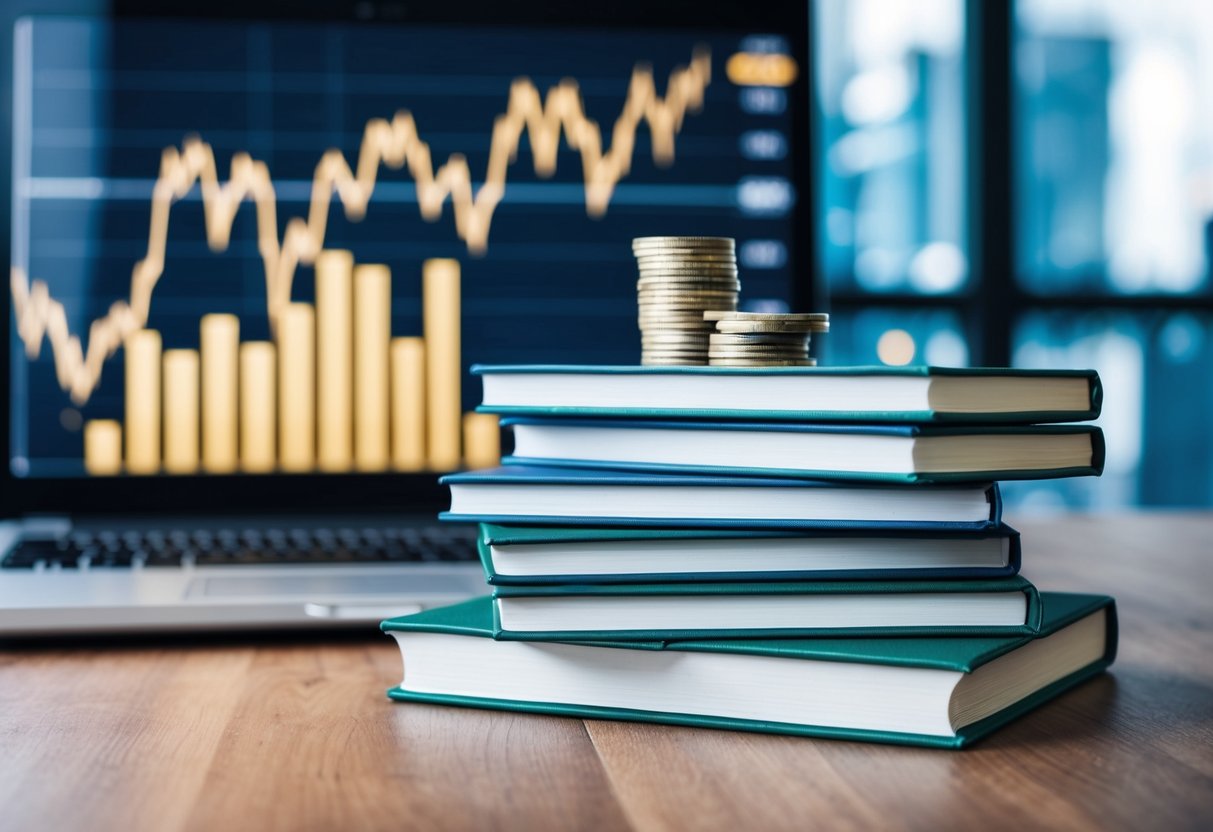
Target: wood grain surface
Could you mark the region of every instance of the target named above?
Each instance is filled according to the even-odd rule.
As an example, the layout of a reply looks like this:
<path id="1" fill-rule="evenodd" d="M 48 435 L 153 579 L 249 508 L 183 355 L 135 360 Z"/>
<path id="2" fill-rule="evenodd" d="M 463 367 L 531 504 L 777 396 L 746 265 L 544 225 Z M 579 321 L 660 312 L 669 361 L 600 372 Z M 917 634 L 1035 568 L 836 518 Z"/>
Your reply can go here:
<path id="1" fill-rule="evenodd" d="M 4 830 L 597 829 L 1008 829 L 1213 829 L 1213 514 L 1156 514 L 1008 519 L 1024 533 L 1024 574 L 1043 588 L 1107 593 L 1118 597 L 1122 652 L 1113 669 L 967 750 L 958 752 L 390 703 L 383 694 L 400 674 L 399 652 L 385 636 L 88 641 L 0 645 L 0 829 Z"/>

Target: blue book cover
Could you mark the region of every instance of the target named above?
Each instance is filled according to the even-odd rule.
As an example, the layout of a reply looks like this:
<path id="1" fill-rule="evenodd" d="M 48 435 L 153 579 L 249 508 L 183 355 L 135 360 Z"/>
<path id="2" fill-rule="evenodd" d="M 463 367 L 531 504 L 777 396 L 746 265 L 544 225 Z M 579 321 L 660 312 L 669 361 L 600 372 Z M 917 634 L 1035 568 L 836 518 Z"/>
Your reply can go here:
<path id="1" fill-rule="evenodd" d="M 452 509 L 439 515 L 442 520 L 461 522 L 516 523 L 539 525 L 689 527 L 716 528 L 821 528 L 952 529 L 978 531 L 994 527 L 1001 521 L 1001 502 L 997 484 L 904 486 L 879 483 L 842 483 L 811 480 L 726 476 L 698 476 L 530 466 L 505 466 L 499 468 L 450 474 L 439 480 L 451 488 Z"/>

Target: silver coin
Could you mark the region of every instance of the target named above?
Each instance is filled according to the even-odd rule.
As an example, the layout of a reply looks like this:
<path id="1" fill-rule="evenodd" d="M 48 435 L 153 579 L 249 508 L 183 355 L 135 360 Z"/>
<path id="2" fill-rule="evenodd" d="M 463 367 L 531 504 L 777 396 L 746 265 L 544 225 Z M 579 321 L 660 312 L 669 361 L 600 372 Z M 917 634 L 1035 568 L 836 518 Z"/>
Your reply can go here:
<path id="1" fill-rule="evenodd" d="M 782 352 L 758 353 L 742 351 L 730 351 L 730 349 L 708 349 L 707 358 L 725 358 L 752 361 L 786 360 L 791 361 L 801 361 L 809 357 L 809 353 L 803 349 L 798 352 L 794 351 Z"/>
<path id="2" fill-rule="evenodd" d="M 702 310 L 705 305 L 703 301 L 692 298 L 675 299 L 670 297 L 663 299 L 639 299 L 637 303 L 638 308 L 642 313 L 668 311 L 683 314 L 692 314 Z M 707 325 L 705 331 L 711 332 L 711 326 Z"/>
<path id="3" fill-rule="evenodd" d="M 723 247 L 734 248 L 736 239 L 729 237 L 694 236 L 650 236 L 633 238 L 632 243 L 633 248 L 646 247 L 681 246 L 698 248 L 703 247 Z"/>
<path id="4" fill-rule="evenodd" d="M 798 353 L 802 355 L 806 353 L 808 346 L 802 342 L 797 344 L 763 345 L 754 345 L 734 346 L 715 344 L 709 344 L 709 350 L 746 355 L 758 355 L 784 353 Z"/>
<path id="5" fill-rule="evenodd" d="M 637 289 L 661 289 L 678 290 L 700 288 L 722 291 L 740 292 L 740 282 L 737 278 L 696 275 L 688 275 L 675 278 L 648 276 L 637 277 Z"/>
<path id="6" fill-rule="evenodd" d="M 830 315 L 823 313 L 759 313 L 740 311 L 705 312 L 705 320 L 720 321 L 720 320 L 801 323 L 813 323 L 828 322 Z"/>
<path id="7" fill-rule="evenodd" d="M 806 367 L 815 366 L 816 362 L 812 359 L 798 360 L 757 360 L 723 359 L 714 358 L 708 360 L 711 366 L 742 368 L 779 367 Z"/>
<path id="8" fill-rule="evenodd" d="M 698 266 L 693 265 L 637 265 L 637 276 L 653 279 L 665 279 L 674 280 L 701 277 L 714 280 L 741 280 L 736 267 L 719 264 L 707 266 Z"/>
<path id="9" fill-rule="evenodd" d="M 799 333 L 771 333 L 749 334 L 731 334 L 713 333 L 710 337 L 711 345 L 730 346 L 773 345 L 795 344 L 800 345 L 806 345 L 810 339 L 809 334 Z"/>
<path id="10" fill-rule="evenodd" d="M 719 288 L 701 284 L 675 286 L 665 285 L 653 285 L 637 288 L 638 297 L 682 297 L 701 298 L 710 302 L 721 298 L 726 301 L 737 298 L 738 291 L 728 288 Z"/>
<path id="11" fill-rule="evenodd" d="M 806 323 L 783 323 L 756 321 L 734 321 L 722 320 L 716 322 L 715 329 L 721 334 L 800 333 L 822 333 L 827 332 L 828 328 L 818 324 Z"/>
<path id="12" fill-rule="evenodd" d="M 667 266 L 684 267 L 705 266 L 726 267 L 737 268 L 737 262 L 735 258 L 723 255 L 709 256 L 656 256 L 642 255 L 635 258 L 638 267 L 663 267 Z"/>
<path id="13" fill-rule="evenodd" d="M 702 311 L 704 304 L 693 299 L 686 300 L 650 301 L 638 300 L 637 307 L 640 314 L 661 314 L 668 313 L 698 318 L 698 313 Z M 705 332 L 712 332 L 712 327 L 710 323 L 705 324 L 700 320 L 698 320 Z"/>
<path id="14" fill-rule="evenodd" d="M 690 310 L 683 308 L 656 306 L 640 306 L 638 310 L 638 318 L 654 322 L 659 322 L 665 320 L 673 321 L 682 324 L 694 324 L 698 331 L 710 334 L 711 329 L 703 326 L 702 322 L 697 320 L 693 309 Z"/>
<path id="15" fill-rule="evenodd" d="M 708 349 L 707 340 L 696 334 L 678 335 L 663 334 L 647 334 L 642 337 L 642 346 L 664 347 L 666 346 L 675 347 L 695 348 L 704 350 Z"/>
<path id="16" fill-rule="evenodd" d="M 644 321 L 638 321 L 638 329 L 642 332 L 651 334 L 654 333 L 696 333 L 703 332 L 690 324 L 674 321 L 667 321 L 659 323 L 655 323 Z"/>
<path id="17" fill-rule="evenodd" d="M 644 297 L 698 296 L 707 293 L 711 296 L 706 298 L 712 303 L 723 303 L 732 307 L 738 300 L 738 290 L 725 286 L 714 286 L 703 284 L 684 284 L 679 286 L 661 285 L 653 285 L 638 287 L 637 292 L 638 299 Z M 708 303 L 700 308 L 701 317 L 703 310 L 709 308 Z M 714 322 L 704 321 L 710 327 L 714 326 Z"/>

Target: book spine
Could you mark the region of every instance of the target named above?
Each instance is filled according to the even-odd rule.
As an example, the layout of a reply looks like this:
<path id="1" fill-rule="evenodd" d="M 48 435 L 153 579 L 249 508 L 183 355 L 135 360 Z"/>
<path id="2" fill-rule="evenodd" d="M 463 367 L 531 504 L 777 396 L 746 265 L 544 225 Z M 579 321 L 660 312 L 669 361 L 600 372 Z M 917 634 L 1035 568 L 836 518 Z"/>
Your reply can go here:
<path id="1" fill-rule="evenodd" d="M 1021 569 L 1022 553 L 1022 548 L 1021 537 L 1018 531 L 1007 527 L 1009 534 L 1008 559 L 1009 575 L 1018 575 Z"/>

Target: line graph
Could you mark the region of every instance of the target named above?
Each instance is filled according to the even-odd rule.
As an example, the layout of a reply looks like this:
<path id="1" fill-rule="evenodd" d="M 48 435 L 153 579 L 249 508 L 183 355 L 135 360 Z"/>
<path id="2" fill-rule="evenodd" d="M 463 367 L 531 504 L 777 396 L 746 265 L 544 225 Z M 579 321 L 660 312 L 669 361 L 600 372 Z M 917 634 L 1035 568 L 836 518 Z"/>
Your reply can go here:
<path id="1" fill-rule="evenodd" d="M 241 151 L 232 156 L 228 179 L 221 183 L 213 148 L 194 136 L 162 152 L 159 175 L 153 188 L 146 255 L 133 266 L 129 298 L 117 301 L 89 326 L 87 348 L 71 330 L 64 305 L 52 296 L 47 284 L 14 267 L 10 279 L 17 333 L 31 361 L 39 356 L 44 340 L 50 342 L 57 381 L 77 405 L 86 403 L 100 381 L 104 362 L 120 348 L 128 335 L 146 326 L 156 285 L 164 272 L 171 207 L 197 187 L 200 191 L 208 246 L 217 253 L 227 249 L 239 207 L 248 200 L 255 205 L 258 250 L 264 269 L 268 314 L 272 326 L 289 302 L 297 266 L 312 264 L 324 245 L 330 208 L 335 194 L 351 222 L 364 218 L 382 168 L 406 169 L 415 182 L 419 212 L 425 221 L 438 221 L 449 198 L 457 235 L 474 255 L 486 252 L 492 218 L 505 193 L 509 167 L 515 162 L 524 134 L 529 141 L 536 175 L 546 178 L 554 175 L 561 138 L 581 157 L 587 215 L 597 218 L 605 214 L 617 185 L 630 172 L 640 124 L 648 125 L 654 162 L 662 167 L 673 163 L 676 137 L 686 116 L 700 111 L 711 76 L 711 56 L 706 47 L 698 47 L 689 63 L 670 72 L 664 96 L 659 95 L 652 70 L 644 63 L 634 66 L 623 105 L 612 127 L 609 149 L 604 146 L 602 128 L 586 114 L 577 82 L 569 78 L 550 88 L 545 98 L 528 78 L 518 78 L 511 85 L 506 109 L 493 123 L 488 163 L 482 183 L 476 188 L 466 157 L 454 152 L 438 167 L 410 112 L 401 110 L 390 120 L 377 118 L 367 121 L 353 168 L 340 149 L 325 150 L 315 168 L 308 212 L 288 220 L 279 239 L 276 194 L 268 165 Z"/>

